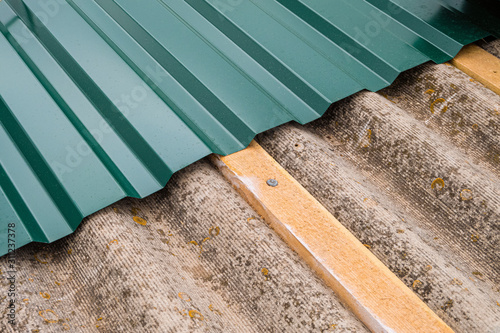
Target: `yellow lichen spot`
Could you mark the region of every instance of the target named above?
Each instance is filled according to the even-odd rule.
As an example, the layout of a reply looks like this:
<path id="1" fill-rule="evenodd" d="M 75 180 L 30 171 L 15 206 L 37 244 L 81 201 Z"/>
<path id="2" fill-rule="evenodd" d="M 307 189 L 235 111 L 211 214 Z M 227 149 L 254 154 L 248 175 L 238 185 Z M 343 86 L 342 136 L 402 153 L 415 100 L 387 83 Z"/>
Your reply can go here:
<path id="1" fill-rule="evenodd" d="M 26 298 L 22 300 L 24 301 L 22 302 L 26 302 L 24 303 L 27 304 L 29 303 L 29 299 L 27 298 Z"/>
<path id="2" fill-rule="evenodd" d="M 472 127 L 474 130 L 478 130 L 479 127 L 478 124 L 473 124 Z"/>
<path id="3" fill-rule="evenodd" d="M 456 278 L 454 278 L 451 283 L 451 284 L 456 285 L 462 285 L 463 283 L 463 282 Z"/>
<path id="4" fill-rule="evenodd" d="M 432 270 L 433 267 L 431 265 L 427 265 L 425 268 L 426 271 L 428 271 Z"/>
<path id="5" fill-rule="evenodd" d="M 440 307 L 444 310 L 446 310 L 452 307 L 454 302 L 453 303 L 453 299 L 452 301 L 451 299 L 447 301 L 444 305 L 445 306 Z"/>
<path id="6" fill-rule="evenodd" d="M 447 101 L 443 98 L 439 98 L 430 104 L 430 109 L 433 114 L 435 113 L 435 109 L 437 104 L 445 103 Z M 441 110 L 442 113 L 445 113 L 447 111 L 448 107 L 446 104 Z"/>
<path id="7" fill-rule="evenodd" d="M 471 273 L 476 276 L 481 277 L 483 276 L 483 274 L 477 271 L 475 271 Z"/>
<path id="8" fill-rule="evenodd" d="M 33 333 L 37 333 L 41 332 L 37 329 L 32 329 L 31 333 L 32 332 Z"/>
<path id="9" fill-rule="evenodd" d="M 141 209 L 134 207 L 132 207 L 131 210 L 132 215 L 136 216 Z"/>
<path id="10" fill-rule="evenodd" d="M 473 198 L 472 191 L 468 189 L 463 189 L 460 194 L 460 196 L 463 201 L 467 201 L 472 199 Z"/>
<path id="11" fill-rule="evenodd" d="M 368 244 L 363 244 L 366 248 L 371 249 L 371 246 Z"/>
<path id="12" fill-rule="evenodd" d="M 432 89 L 427 89 L 429 90 L 425 91 L 425 94 L 429 94 L 430 95 L 434 93 L 435 91 Z"/>
<path id="13" fill-rule="evenodd" d="M 190 310 L 188 313 L 191 318 L 201 320 L 199 321 L 203 321 L 204 319 L 204 317 L 199 311 L 195 310 Z"/>
<path id="14" fill-rule="evenodd" d="M 253 216 L 248 218 L 247 217 L 247 222 L 250 222 L 252 220 L 256 220 L 257 218 Z"/>
<path id="15" fill-rule="evenodd" d="M 267 268 L 263 268 L 262 267 L 261 272 L 264 276 L 267 276 L 269 274 L 269 270 Z"/>
<path id="16" fill-rule="evenodd" d="M 441 178 L 436 178 L 431 184 L 431 188 L 434 189 L 441 190 L 445 187 L 445 183 L 443 179 Z"/>
<path id="17" fill-rule="evenodd" d="M 371 145 L 372 139 L 372 130 L 367 128 L 365 136 L 363 137 L 361 141 L 361 145 L 363 148 L 367 148 Z"/>
<path id="18" fill-rule="evenodd" d="M 496 302 L 497 306 L 500 306 L 500 303 L 498 301 Z"/>
<path id="19" fill-rule="evenodd" d="M 117 208 L 115 207 L 113 208 L 114 212 L 118 214 L 119 212 Z"/>
<path id="20" fill-rule="evenodd" d="M 369 198 L 365 198 L 363 201 L 364 205 L 368 208 L 373 208 L 377 206 L 378 205 L 377 201 L 373 200 L 375 199 Z"/>
<path id="21" fill-rule="evenodd" d="M 471 236 L 471 240 L 474 242 L 478 242 L 479 240 L 479 235 L 476 234 L 472 234 Z"/>
<path id="22" fill-rule="evenodd" d="M 216 313 L 217 315 L 221 315 L 222 314 L 219 310 L 215 309 L 214 308 L 212 304 L 210 304 L 208 308 L 209 308 L 210 311 Z"/>
<path id="23" fill-rule="evenodd" d="M 59 318 L 58 317 L 56 313 L 52 310 L 49 309 L 45 310 L 39 311 L 39 315 L 43 318 L 45 322 L 50 323 L 57 323 Z"/>
<path id="24" fill-rule="evenodd" d="M 42 256 L 38 254 L 34 254 L 34 256 L 35 260 L 43 264 L 48 264 L 48 261 L 42 260 L 37 257 Z"/>
<path id="25" fill-rule="evenodd" d="M 70 327 L 68 323 L 63 323 L 62 325 L 64 330 L 70 330 Z"/>
<path id="26" fill-rule="evenodd" d="M 220 227 L 216 226 L 218 227 L 211 227 L 209 230 L 209 234 L 213 237 L 218 236 L 220 233 Z"/>
<path id="27" fill-rule="evenodd" d="M 403 233 L 406 232 L 402 229 L 397 229 L 397 233 Z"/>
<path id="28" fill-rule="evenodd" d="M 476 80 L 472 78 L 470 78 L 469 81 L 471 82 L 475 82 Z"/>
<path id="29" fill-rule="evenodd" d="M 183 292 L 179 292 L 178 295 L 179 298 L 185 301 L 190 302 L 191 300 L 189 296 L 185 293 Z"/>
<path id="30" fill-rule="evenodd" d="M 73 250 L 72 249 L 68 249 L 67 253 L 70 255 L 72 254 Z"/>
<path id="31" fill-rule="evenodd" d="M 387 94 L 382 93 L 381 95 L 386 99 L 391 102 L 395 104 L 396 104 L 396 102 L 390 98 Z"/>
<path id="32" fill-rule="evenodd" d="M 47 293 L 40 292 L 39 294 L 45 299 L 48 299 L 46 300 L 50 299 L 51 296 Z"/>
<path id="33" fill-rule="evenodd" d="M 57 281 L 55 281 L 55 283 L 58 287 L 59 286 L 61 285 L 62 284 Z"/>
<path id="34" fill-rule="evenodd" d="M 337 326 L 337 324 L 332 324 L 331 326 L 332 330 L 335 330 Z"/>
<path id="35" fill-rule="evenodd" d="M 147 225 L 147 221 L 144 219 L 140 217 L 136 216 L 134 216 L 133 219 L 135 222 L 139 224 L 144 226 Z"/>
<path id="36" fill-rule="evenodd" d="M 190 244 L 192 244 L 196 246 L 199 246 L 200 248 L 200 252 L 199 256 L 201 257 L 201 255 L 203 251 L 203 243 L 211 238 L 207 237 L 206 238 L 202 240 L 200 244 L 196 241 L 190 241 Z"/>
<path id="37" fill-rule="evenodd" d="M 100 317 L 96 320 L 99 321 L 103 320 L 103 317 Z"/>
<path id="38" fill-rule="evenodd" d="M 118 241 L 119 240 L 115 239 L 111 241 L 107 244 L 106 248 L 107 247 L 109 249 L 111 244 L 116 243 L 118 246 Z"/>

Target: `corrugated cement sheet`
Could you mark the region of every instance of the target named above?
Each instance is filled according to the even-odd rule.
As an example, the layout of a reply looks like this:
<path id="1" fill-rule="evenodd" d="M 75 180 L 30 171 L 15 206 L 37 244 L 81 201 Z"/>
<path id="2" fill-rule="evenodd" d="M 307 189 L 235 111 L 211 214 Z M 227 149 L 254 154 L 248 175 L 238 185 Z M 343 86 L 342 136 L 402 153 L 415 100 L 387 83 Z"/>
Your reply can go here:
<path id="1" fill-rule="evenodd" d="M 144 197 L 162 188 L 174 172 L 211 153 L 228 154 L 244 148 L 256 134 L 293 120 L 303 124 L 320 117 L 331 103 L 363 89 L 375 91 L 387 86 L 403 71 L 428 61 L 443 62 L 454 56 L 463 45 L 500 30 L 498 20 L 491 13 L 500 13 L 498 1 L 477 1 L 472 5 L 466 1 L 392 1 L 246 0 L 174 0 L 53 0 L 37 1 L 5 0 L 0 3 L 0 214 L 0 255 L 7 252 L 8 227 L 15 224 L 16 247 L 32 241 L 49 242 L 72 233 L 84 217 L 126 196 Z"/>
<path id="2" fill-rule="evenodd" d="M 389 87 L 377 93 L 361 92 L 334 104 L 322 118 L 307 125 L 287 124 L 257 136 L 259 144 L 389 268 L 456 332 L 500 332 L 500 262 L 498 258 L 500 239 L 500 97 L 455 67 L 428 63 L 406 72 Z M 487 50 L 494 50 L 499 41 L 483 45 Z"/>

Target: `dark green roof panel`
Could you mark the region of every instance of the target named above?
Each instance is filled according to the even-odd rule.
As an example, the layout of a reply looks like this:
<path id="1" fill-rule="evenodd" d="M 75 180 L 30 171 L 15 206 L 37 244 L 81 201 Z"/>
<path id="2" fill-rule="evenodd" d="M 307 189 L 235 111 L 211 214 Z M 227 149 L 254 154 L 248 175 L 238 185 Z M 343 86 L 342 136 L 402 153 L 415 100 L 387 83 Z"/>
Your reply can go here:
<path id="1" fill-rule="evenodd" d="M 364 89 L 376 91 L 389 85 L 401 72 L 431 60 L 440 63 L 451 59 L 464 45 L 492 34 L 498 36 L 500 31 L 499 1 L 431 0 L 343 0 L 46 0 L 42 1 L 2 0 L 0 6 L 0 256 L 8 252 L 9 225 L 16 224 L 16 248 L 33 241 L 50 242 L 72 233 L 84 217 L 126 196 L 144 197 L 162 188 L 173 173 L 211 153 L 229 154 L 245 148 L 256 134 L 292 120 L 304 124 L 320 117 L 331 103 Z"/>

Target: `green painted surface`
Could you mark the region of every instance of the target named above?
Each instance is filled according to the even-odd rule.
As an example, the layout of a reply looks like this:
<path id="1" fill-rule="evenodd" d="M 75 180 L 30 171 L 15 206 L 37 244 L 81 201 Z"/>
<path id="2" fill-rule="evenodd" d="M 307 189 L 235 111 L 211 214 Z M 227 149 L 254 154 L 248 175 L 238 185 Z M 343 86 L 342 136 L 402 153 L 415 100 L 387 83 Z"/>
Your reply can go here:
<path id="1" fill-rule="evenodd" d="M 403 71 L 429 61 L 444 62 L 456 55 L 462 46 L 489 35 L 499 33 L 499 1 L 429 0 L 420 1 L 356 0 L 140 0 L 51 0 L 37 1 L 3 0 L 0 7 L 0 256 L 7 252 L 10 223 L 15 223 L 16 248 L 33 241 L 51 242 L 73 232 L 84 217 L 126 196 L 144 197 L 162 188 L 174 172 L 211 153 L 230 154 L 246 147 L 256 134 L 292 120 L 304 124 L 321 116 L 330 104 L 363 89 L 375 91 L 387 86 Z"/>

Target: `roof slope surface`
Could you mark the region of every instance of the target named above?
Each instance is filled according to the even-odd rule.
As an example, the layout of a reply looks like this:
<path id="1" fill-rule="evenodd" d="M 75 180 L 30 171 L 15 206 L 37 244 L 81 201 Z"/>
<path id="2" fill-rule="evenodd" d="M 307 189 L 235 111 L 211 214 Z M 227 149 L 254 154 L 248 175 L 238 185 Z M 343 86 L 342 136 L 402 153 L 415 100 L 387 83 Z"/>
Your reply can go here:
<path id="1" fill-rule="evenodd" d="M 498 1 L 481 1 L 472 6 L 466 1 L 404 1 L 366 0 L 326 2 L 317 0 L 233 1 L 113 0 L 76 0 L 37 2 L 7 0 L 0 3 L 0 189 L 0 213 L 4 222 L 0 227 L 0 255 L 7 253 L 8 224 L 16 223 L 16 247 L 33 241 L 50 242 L 72 233 L 84 217 L 126 196 L 144 197 L 162 188 L 174 172 L 211 153 L 230 154 L 246 147 L 256 134 L 292 120 L 304 124 L 321 116 L 331 103 L 363 89 L 375 91 L 387 86 L 403 71 L 428 61 L 443 62 L 453 57 L 464 45 L 500 30 L 492 13 L 498 13 Z"/>

